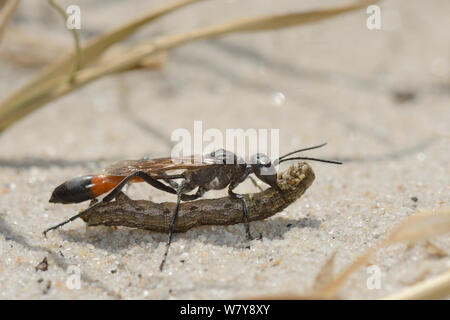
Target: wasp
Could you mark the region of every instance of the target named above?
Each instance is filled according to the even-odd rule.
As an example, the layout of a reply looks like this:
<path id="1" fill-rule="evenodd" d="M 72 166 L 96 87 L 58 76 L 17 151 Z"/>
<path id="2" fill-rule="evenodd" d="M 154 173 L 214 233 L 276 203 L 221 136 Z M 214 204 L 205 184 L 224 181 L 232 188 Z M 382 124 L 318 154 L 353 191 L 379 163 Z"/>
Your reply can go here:
<path id="1" fill-rule="evenodd" d="M 99 205 L 113 200 L 127 183 L 145 182 L 158 189 L 178 196 L 170 222 L 165 254 L 159 268 L 162 272 L 172 239 L 173 229 L 176 222 L 181 201 L 190 201 L 200 198 L 209 190 L 219 190 L 228 188 L 228 196 L 242 203 L 243 217 L 247 238 L 252 239 L 249 225 L 247 204 L 243 195 L 233 192 L 235 188 L 252 174 L 265 183 L 279 192 L 284 199 L 282 191 L 277 184 L 277 172 L 275 167 L 283 162 L 293 160 L 309 160 L 337 164 L 342 164 L 341 162 L 307 157 L 289 157 L 293 154 L 322 147 L 327 143 L 316 146 L 300 149 L 286 154 L 276 159 L 272 162 L 267 155 L 260 153 L 253 155 L 250 159 L 250 163 L 246 163 L 242 158 L 229 151 L 221 149 L 199 156 L 192 156 L 172 158 L 168 157 L 164 158 L 120 161 L 104 169 L 104 173 L 99 175 L 87 175 L 74 178 L 63 183 L 54 189 L 49 201 L 53 203 L 77 203 L 93 199 L 107 193 L 102 200 L 93 204 L 86 209 L 59 224 L 51 227 L 44 231 L 44 236 L 49 231 L 56 229 L 76 219 L 87 215 L 91 210 Z M 176 170 L 183 172 L 176 174 L 169 174 Z M 195 190 L 195 193 L 188 194 Z"/>

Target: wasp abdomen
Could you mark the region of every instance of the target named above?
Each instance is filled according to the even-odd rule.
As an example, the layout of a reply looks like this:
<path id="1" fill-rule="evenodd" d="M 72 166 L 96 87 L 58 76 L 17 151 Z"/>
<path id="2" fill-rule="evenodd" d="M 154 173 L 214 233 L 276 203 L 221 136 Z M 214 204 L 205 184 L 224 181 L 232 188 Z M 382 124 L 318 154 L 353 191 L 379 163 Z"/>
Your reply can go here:
<path id="1" fill-rule="evenodd" d="M 109 191 L 117 185 L 123 178 L 122 177 L 99 175 L 88 175 L 86 176 L 77 177 L 67 181 L 55 188 L 49 201 L 55 203 L 78 203 L 95 198 Z"/>

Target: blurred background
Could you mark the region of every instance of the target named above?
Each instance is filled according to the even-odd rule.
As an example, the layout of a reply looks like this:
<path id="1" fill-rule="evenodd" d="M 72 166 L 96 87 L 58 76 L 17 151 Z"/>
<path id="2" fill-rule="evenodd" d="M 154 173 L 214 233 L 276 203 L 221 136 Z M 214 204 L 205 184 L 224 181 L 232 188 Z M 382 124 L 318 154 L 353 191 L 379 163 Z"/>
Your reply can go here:
<path id="1" fill-rule="evenodd" d="M 224 298 L 256 293 L 282 292 L 285 288 L 297 291 L 308 287 L 325 258 L 337 249 L 340 269 L 365 248 L 389 231 L 392 226 L 419 209 L 440 207 L 449 205 L 450 43 L 450 4 L 447 0 L 419 1 L 381 1 L 381 30 L 370 30 L 367 26 L 368 13 L 365 8 L 314 23 L 284 29 L 232 34 L 192 42 L 158 54 L 155 64 L 104 76 L 61 97 L 48 102 L 5 128 L 0 134 L 0 240 L 8 260 L 0 261 L 0 282 L 9 289 L 0 294 L 2 298 L 43 297 L 40 284 L 28 289 L 6 278 L 23 273 L 36 280 L 33 268 L 49 248 L 67 247 L 73 254 L 91 242 L 90 255 L 97 258 L 103 251 L 123 257 L 136 243 L 143 254 L 159 247 L 151 259 L 159 260 L 166 235 L 153 235 L 148 241 L 146 232 L 129 230 L 113 235 L 112 230 L 89 231 L 85 239 L 55 234 L 45 241 L 40 234 L 42 230 L 72 215 L 82 206 L 57 206 L 48 204 L 48 198 L 56 185 L 73 176 L 97 172 L 115 160 L 169 155 L 174 143 L 169 138 L 174 129 L 185 128 L 192 131 L 195 119 L 203 121 L 203 128 L 280 129 L 280 153 L 328 141 L 328 146 L 307 155 L 345 160 L 343 167 L 315 164 L 316 181 L 305 196 L 284 213 L 284 217 L 297 221 L 314 215 L 321 226 L 307 231 L 322 235 L 309 245 L 317 256 L 306 256 L 299 251 L 311 237 L 302 225 L 292 231 L 300 237 L 295 266 L 311 263 L 299 274 L 287 267 L 265 273 L 254 266 L 260 255 L 243 267 L 250 276 L 241 284 L 237 277 L 226 281 L 227 286 L 217 288 L 212 275 L 230 274 L 234 272 L 211 263 L 199 278 L 185 280 L 183 270 L 173 270 L 173 278 L 148 275 L 148 280 L 131 280 L 131 291 L 120 291 L 120 297 L 171 298 L 167 288 L 184 281 L 189 290 L 179 291 L 177 298 Z M 0 32 L 0 101 L 4 101 L 34 78 L 47 66 L 74 51 L 74 40 L 57 10 L 45 1 L 22 0 Z M 249 17 L 309 11 L 347 5 L 349 1 L 213 0 L 192 4 L 147 24 L 109 50 L 110 57 L 122 56 L 136 46 L 164 36 Z M 81 9 L 81 28 L 78 33 L 81 46 L 157 7 L 168 5 L 167 1 L 141 1 L 59 0 L 62 9 L 76 3 Z M 381 261 L 390 282 L 379 291 L 367 291 L 363 280 L 344 289 L 343 297 L 371 298 L 390 293 L 419 279 L 439 273 L 449 267 L 448 255 L 424 263 L 419 249 L 415 260 L 409 256 L 393 259 L 406 249 L 400 246 Z M 99 285 L 88 281 L 101 278 L 78 251 L 77 262 L 90 277 L 83 288 L 85 298 L 110 297 L 113 289 L 94 291 Z M 131 193 L 136 197 L 168 201 L 173 198 L 145 186 L 133 186 Z M 264 252 L 282 252 L 294 242 L 281 237 L 272 248 L 270 242 Z M 79 293 L 62 290 L 62 286 L 49 289 L 46 297 L 78 297 Z M 257 223 L 260 229 L 276 233 L 283 220 Z M 224 247 L 224 266 L 234 264 L 236 247 Z M 202 240 L 205 252 L 216 251 L 225 244 Z M 196 232 L 179 238 L 179 243 L 191 242 L 190 248 L 196 248 Z M 138 267 L 125 267 L 122 279 L 136 276 Z M 445 253 L 450 248 L 447 236 L 435 244 Z M 226 229 L 243 238 L 242 226 L 231 226 Z M 104 234 L 112 243 L 101 245 L 95 234 Z M 64 227 L 84 232 L 82 221 Z M 244 184 L 238 191 L 254 193 L 251 184 Z M 208 228 L 195 231 L 208 238 L 213 232 Z M 65 268 L 54 275 L 63 283 Z M 173 259 L 183 251 L 174 246 Z M 8 1 L 1 0 L 0 8 L 5 9 Z"/>

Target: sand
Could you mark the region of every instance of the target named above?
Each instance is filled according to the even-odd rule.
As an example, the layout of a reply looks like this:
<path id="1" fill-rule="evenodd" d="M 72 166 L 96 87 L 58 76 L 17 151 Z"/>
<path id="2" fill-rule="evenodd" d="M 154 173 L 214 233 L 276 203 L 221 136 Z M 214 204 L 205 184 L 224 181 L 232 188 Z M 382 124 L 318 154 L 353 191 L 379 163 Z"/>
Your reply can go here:
<path id="1" fill-rule="evenodd" d="M 450 83 L 449 2 L 444 0 L 418 1 L 384 1 L 381 6 L 385 24 L 381 30 L 367 30 L 365 11 L 352 13 L 323 23 L 274 32 L 234 35 L 184 46 L 170 53 L 165 65 L 158 71 L 141 70 L 102 79 L 50 103 L 0 134 L 0 299 L 228 299 L 287 293 L 310 294 L 316 276 L 329 257 L 335 253 L 335 274 L 341 270 L 367 249 L 386 237 L 394 227 L 417 211 L 450 205 L 449 171 L 450 167 Z M 170 155 L 170 135 L 175 129 L 186 128 L 192 132 L 195 120 L 202 120 L 203 129 L 252 128 L 280 129 L 280 153 L 328 141 L 326 148 L 308 152 L 310 156 L 346 159 L 343 167 L 310 162 L 317 178 L 303 197 L 282 212 L 267 220 L 251 223 L 251 231 L 263 237 L 247 242 L 243 224 L 228 226 L 206 226 L 175 235 L 164 272 L 158 269 L 165 248 L 166 234 L 120 227 L 87 227 L 80 219 L 43 238 L 43 230 L 73 215 L 88 204 L 62 205 L 48 203 L 52 190 L 63 181 L 78 175 L 100 172 L 103 167 L 117 160 Z M 450 243 L 448 234 L 410 245 L 398 244 L 379 251 L 367 264 L 377 266 L 382 274 L 379 290 L 367 288 L 369 275 L 364 267 L 353 274 L 339 292 L 339 298 L 368 299 L 383 297 L 450 269 Z M 132 41 L 147 41 L 156 36 L 250 15 L 317 8 L 316 1 L 254 1 L 207 1 L 164 18 L 143 29 Z M 71 37 L 53 10 L 38 1 L 21 5 L 11 26 L 30 31 L 31 36 L 43 39 L 41 51 L 57 58 L 72 47 Z M 83 16 L 81 35 L 83 43 L 164 1 L 104 2 L 79 0 Z M 10 61 L 0 60 L 0 100 L 4 98 L 36 74 L 39 68 L 25 68 Z M 174 197 L 144 185 L 132 185 L 126 192 L 131 198 L 173 202 Z M 236 190 L 245 193 L 257 191 L 249 181 Z M 45 258 L 49 261 L 46 272 L 34 268 Z M 430 251 L 430 243 L 443 252 L 439 256 Z M 226 192 L 208 192 L 207 197 L 223 196 Z M 345 2 L 323 0 L 323 6 Z"/>

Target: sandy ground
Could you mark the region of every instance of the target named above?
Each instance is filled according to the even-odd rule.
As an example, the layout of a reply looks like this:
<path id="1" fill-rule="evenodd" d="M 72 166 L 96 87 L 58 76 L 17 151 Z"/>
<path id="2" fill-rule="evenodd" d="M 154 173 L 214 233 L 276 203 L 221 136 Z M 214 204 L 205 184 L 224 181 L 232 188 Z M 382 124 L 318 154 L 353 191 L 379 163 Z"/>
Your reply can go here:
<path id="1" fill-rule="evenodd" d="M 50 104 L 0 134 L 0 299 L 95 299 L 136 298 L 159 299 L 211 299 L 234 298 L 290 292 L 307 295 L 321 266 L 335 252 L 335 273 L 341 270 L 359 255 L 385 237 L 399 223 L 418 210 L 450 206 L 449 170 L 450 166 L 450 36 L 450 4 L 447 0 L 418 1 L 386 1 L 382 3 L 382 30 L 367 30 L 365 11 L 353 13 L 319 24 L 275 32 L 234 35 L 184 46 L 171 53 L 165 66 L 159 71 L 137 71 L 100 80 Z M 171 148 L 170 135 L 177 127 L 192 130 L 194 120 L 203 120 L 203 128 L 280 128 L 281 153 L 327 141 L 329 145 L 308 155 L 349 159 L 342 167 L 311 162 L 316 175 L 315 182 L 301 199 L 272 218 L 251 224 L 252 232 L 263 236 L 261 240 L 246 241 L 243 225 L 202 227 L 175 236 L 164 273 L 158 270 L 168 235 L 128 228 L 88 227 L 80 219 L 43 238 L 41 231 L 71 216 L 87 205 L 58 205 L 47 203 L 53 188 L 65 180 L 77 175 L 99 172 L 102 167 L 116 160 L 169 155 Z M 448 236 L 440 236 L 429 241 L 445 253 L 438 256 L 429 252 L 430 243 L 400 244 L 382 250 L 369 261 L 382 271 L 381 286 L 377 291 L 367 288 L 368 272 L 364 267 L 351 276 L 338 295 L 343 298 L 378 298 L 439 274 L 450 268 L 450 242 Z M 207 1 L 164 18 L 143 29 L 133 40 L 143 41 L 159 35 L 253 14 L 317 8 L 317 1 Z M 22 28 L 41 41 L 41 52 L 56 57 L 62 54 L 58 47 L 70 48 L 72 43 L 58 16 L 47 5 L 33 1 L 23 1 L 12 24 L 15 28 Z M 82 10 L 82 42 L 120 24 L 164 1 L 84 1 L 78 1 Z M 0 59 L 0 100 L 25 83 L 38 69 L 25 68 Z M 127 190 L 130 197 L 169 202 L 173 197 L 143 185 L 134 185 Z M 35 266 L 47 256 L 48 271 L 36 271 Z M 244 193 L 256 191 L 250 182 L 237 188 Z M 344 2 L 322 0 L 323 6 Z M 208 197 L 222 196 L 226 192 L 213 192 Z"/>

